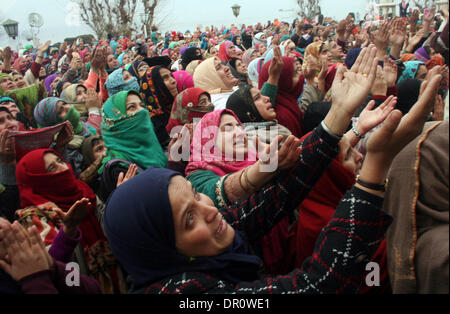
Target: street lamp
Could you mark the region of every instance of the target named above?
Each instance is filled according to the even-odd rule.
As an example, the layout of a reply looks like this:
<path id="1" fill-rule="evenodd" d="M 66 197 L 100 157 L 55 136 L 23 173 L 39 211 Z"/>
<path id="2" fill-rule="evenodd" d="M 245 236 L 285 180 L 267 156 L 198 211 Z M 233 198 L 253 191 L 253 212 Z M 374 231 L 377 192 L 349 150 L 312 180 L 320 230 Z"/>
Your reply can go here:
<path id="1" fill-rule="evenodd" d="M 238 17 L 240 13 L 240 9 L 241 7 L 237 4 L 236 4 L 231 7 L 234 15 L 236 18 L 236 27 L 239 25 L 237 25 L 238 23 Z"/>
<path id="2" fill-rule="evenodd" d="M 9 37 L 13 38 L 15 41 L 15 39 L 18 35 L 18 22 L 9 19 L 2 24 L 5 30 Z"/>

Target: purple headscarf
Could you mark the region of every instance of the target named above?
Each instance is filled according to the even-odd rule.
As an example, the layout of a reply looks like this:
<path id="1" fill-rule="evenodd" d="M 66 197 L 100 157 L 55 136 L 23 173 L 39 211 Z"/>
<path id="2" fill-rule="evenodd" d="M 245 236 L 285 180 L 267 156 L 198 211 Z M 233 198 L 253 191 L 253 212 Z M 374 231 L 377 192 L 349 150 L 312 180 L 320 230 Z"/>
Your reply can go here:
<path id="1" fill-rule="evenodd" d="M 51 85 L 55 79 L 60 75 L 56 73 L 55 74 L 49 75 L 49 76 L 45 78 L 44 83 L 45 88 L 46 86 L 47 92 L 48 93 L 50 93 L 51 89 Z"/>

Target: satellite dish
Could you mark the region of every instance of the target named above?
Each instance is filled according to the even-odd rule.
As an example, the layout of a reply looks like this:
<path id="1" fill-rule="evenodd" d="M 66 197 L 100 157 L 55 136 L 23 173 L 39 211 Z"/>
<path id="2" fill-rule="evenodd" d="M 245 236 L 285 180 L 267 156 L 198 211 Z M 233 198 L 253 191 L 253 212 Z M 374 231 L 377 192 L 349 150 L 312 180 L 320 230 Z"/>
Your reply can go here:
<path id="1" fill-rule="evenodd" d="M 44 21 L 42 16 L 40 14 L 36 13 L 31 13 L 30 15 L 29 13 L 28 19 L 30 27 L 34 27 L 38 28 L 43 26 Z"/>

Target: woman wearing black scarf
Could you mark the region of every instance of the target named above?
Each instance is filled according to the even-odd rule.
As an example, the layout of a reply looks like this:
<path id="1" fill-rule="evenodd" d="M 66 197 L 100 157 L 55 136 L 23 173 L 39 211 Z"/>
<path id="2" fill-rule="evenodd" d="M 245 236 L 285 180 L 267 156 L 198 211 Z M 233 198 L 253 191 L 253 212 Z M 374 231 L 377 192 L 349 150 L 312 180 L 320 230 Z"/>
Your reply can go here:
<path id="1" fill-rule="evenodd" d="M 233 37 L 232 42 L 236 45 L 234 46 L 242 50 L 243 51 L 247 50 L 246 49 L 243 44 L 241 36 L 238 35 Z"/>
<path id="2" fill-rule="evenodd" d="M 195 60 L 203 60 L 201 49 L 196 47 L 192 47 L 187 49 L 186 50 L 181 57 L 181 65 L 185 71 L 190 62 L 194 61 Z"/>
<path id="3" fill-rule="evenodd" d="M 146 106 L 150 113 L 155 132 L 162 147 L 165 149 L 168 145 L 170 141 L 170 137 L 166 130 L 166 126 L 170 117 L 173 102 L 178 93 L 176 82 L 168 68 L 161 65 L 150 67 L 140 80 L 140 92 Z"/>
<path id="4" fill-rule="evenodd" d="M 228 63 L 228 65 L 234 77 L 239 79 L 240 81 L 240 85 L 251 85 L 251 81 L 249 79 L 246 66 L 245 65 L 241 60 L 237 58 L 232 58 Z"/>

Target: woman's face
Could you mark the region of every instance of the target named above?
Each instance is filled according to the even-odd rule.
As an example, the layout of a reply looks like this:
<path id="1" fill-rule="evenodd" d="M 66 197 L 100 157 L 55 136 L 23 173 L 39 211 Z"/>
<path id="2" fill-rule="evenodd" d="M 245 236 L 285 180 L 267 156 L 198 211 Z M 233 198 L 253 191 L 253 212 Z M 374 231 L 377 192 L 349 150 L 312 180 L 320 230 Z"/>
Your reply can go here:
<path id="1" fill-rule="evenodd" d="M 339 143 L 340 148 L 340 152 L 338 158 L 344 167 L 354 173 L 355 175 L 358 174 L 361 168 L 362 164 L 363 155 L 353 148 L 350 144 L 350 142 L 346 136 L 344 136 Z"/>
<path id="2" fill-rule="evenodd" d="M 130 81 L 133 77 L 127 70 L 124 70 L 122 73 L 123 81 L 126 82 Z"/>
<path id="3" fill-rule="evenodd" d="M 342 50 L 342 47 L 338 45 L 335 41 L 332 41 L 330 45 L 330 52 L 332 56 L 339 59 L 344 57 L 344 54 Z"/>
<path id="4" fill-rule="evenodd" d="M 15 83 L 17 89 L 18 88 L 23 88 L 27 86 L 27 85 L 26 81 L 25 81 L 23 76 L 19 73 L 18 72 L 14 72 L 13 75 L 13 79 Z"/>
<path id="5" fill-rule="evenodd" d="M 192 183 L 180 176 L 174 176 L 170 181 L 168 189 L 169 198 L 172 211 L 175 234 L 175 244 L 178 251 L 185 256 L 215 256 L 225 252 L 227 248 L 231 245 L 234 239 L 235 233 L 234 229 L 226 222 L 210 198 L 204 194 L 199 193 L 194 190 Z"/>
<path id="6" fill-rule="evenodd" d="M 122 59 L 124 65 L 130 64 L 132 60 L 131 59 L 129 55 L 127 54 L 125 54 Z"/>
<path id="7" fill-rule="evenodd" d="M 140 97 L 134 94 L 130 94 L 127 96 L 126 103 L 126 111 L 127 115 L 130 115 L 144 109 L 144 105 Z"/>
<path id="8" fill-rule="evenodd" d="M 236 44 L 239 45 L 241 44 L 241 37 L 238 36 L 236 39 Z"/>
<path id="9" fill-rule="evenodd" d="M 59 101 L 56 105 L 56 112 L 57 112 L 59 117 L 64 120 L 71 106 L 72 105 L 62 102 L 64 101 Z"/>
<path id="10" fill-rule="evenodd" d="M 82 86 L 78 86 L 76 89 L 76 99 L 77 103 L 84 103 L 86 102 L 87 94 L 86 88 Z"/>
<path id="11" fill-rule="evenodd" d="M 322 51 L 320 53 L 320 57 L 325 56 L 326 56 L 327 59 L 329 64 L 333 63 L 332 62 L 332 59 L 333 57 L 330 51 L 327 47 L 323 46 Z"/>
<path id="12" fill-rule="evenodd" d="M 266 121 L 272 121 L 276 119 L 276 113 L 270 101 L 270 97 L 269 97 L 262 95 L 260 91 L 256 88 L 252 88 L 251 90 L 251 94 L 254 104 L 262 118 Z"/>
<path id="13" fill-rule="evenodd" d="M 240 60 L 236 60 L 236 63 L 235 64 L 237 72 L 241 74 L 247 74 L 247 68 L 245 64 Z"/>
<path id="14" fill-rule="evenodd" d="M 33 60 L 31 56 L 26 56 L 26 58 L 19 61 L 19 65 L 20 69 L 24 69 L 29 64 L 27 63 L 33 62 Z"/>
<path id="15" fill-rule="evenodd" d="M 248 150 L 248 139 L 245 132 L 243 128 L 239 123 L 232 115 L 228 114 L 223 114 L 220 121 L 219 128 L 216 138 L 216 147 L 220 153 L 222 153 L 227 158 L 231 158 L 236 161 L 242 161 L 247 156 Z"/>
<path id="16" fill-rule="evenodd" d="M 5 111 L 0 111 L 0 131 L 6 130 L 13 131 L 18 131 L 19 129 L 19 122 L 9 113 Z"/>
<path id="17" fill-rule="evenodd" d="M 46 76 L 46 71 L 44 67 L 41 67 L 39 73 L 39 77 L 41 78 L 45 78 Z"/>
<path id="18" fill-rule="evenodd" d="M 119 66 L 119 62 L 118 61 L 115 57 L 114 55 L 110 54 L 109 56 L 108 54 L 107 60 L 107 64 L 110 69 L 111 69 L 115 68 Z"/>
<path id="19" fill-rule="evenodd" d="M 301 61 L 295 60 L 293 65 L 294 69 L 293 74 L 293 86 L 297 86 L 299 82 L 302 75 L 302 66 L 300 62 Z"/>
<path id="20" fill-rule="evenodd" d="M 138 73 L 140 77 L 143 77 L 149 68 L 149 66 L 145 63 L 143 62 L 138 68 Z"/>
<path id="21" fill-rule="evenodd" d="M 106 147 L 105 147 L 103 139 L 99 139 L 98 142 L 93 145 L 92 150 L 94 158 L 94 160 L 96 160 L 106 156 Z"/>
<path id="22" fill-rule="evenodd" d="M 261 43 L 260 45 L 259 43 L 258 50 L 261 56 L 267 51 L 267 49 L 266 45 Z"/>
<path id="23" fill-rule="evenodd" d="M 118 45 L 116 48 L 116 55 L 121 56 L 119 55 L 123 52 L 123 48 L 122 45 Z"/>
<path id="24" fill-rule="evenodd" d="M 423 81 L 425 80 L 427 73 L 427 69 L 425 65 L 420 65 L 420 66 L 415 77 L 417 79 Z"/>
<path id="25" fill-rule="evenodd" d="M 296 46 L 294 42 L 290 41 L 290 42 L 285 48 L 285 55 L 289 57 L 295 57 L 294 51 L 295 53 Z"/>
<path id="26" fill-rule="evenodd" d="M 228 47 L 227 52 L 228 56 L 231 58 L 236 58 L 237 56 L 237 54 L 234 44 L 232 44 Z"/>
<path id="27" fill-rule="evenodd" d="M 232 74 L 231 71 L 228 66 L 224 65 L 220 60 L 221 59 L 216 58 L 214 62 L 216 71 L 222 80 L 226 87 L 230 89 L 234 86 L 239 82 Z"/>
<path id="28" fill-rule="evenodd" d="M 56 77 L 52 83 L 51 82 L 50 86 L 52 89 L 56 88 L 57 84 L 61 81 L 62 78 L 58 76 L 59 77 Z"/>
<path id="29" fill-rule="evenodd" d="M 160 74 L 163 81 L 166 87 L 173 97 L 176 97 L 178 93 L 177 87 L 177 83 L 171 72 L 167 69 L 165 68 L 161 68 L 160 70 Z"/>
<path id="30" fill-rule="evenodd" d="M 19 110 L 15 102 L 10 101 L 7 101 L 0 103 L 0 107 L 4 107 L 8 109 L 13 117 L 15 119 Z"/>
<path id="31" fill-rule="evenodd" d="M 202 107 L 207 107 L 211 105 L 211 101 L 210 97 L 206 94 L 201 94 L 199 97 L 198 101 L 198 105 Z"/>
<path id="32" fill-rule="evenodd" d="M 49 152 L 46 152 L 43 157 L 45 166 L 46 173 L 58 173 L 66 170 L 69 169 L 66 163 L 59 158 L 61 157 L 59 157 L 53 153 Z"/>
<path id="33" fill-rule="evenodd" d="M 17 88 L 16 84 L 15 83 L 11 77 L 6 76 L 2 78 L 1 77 L 0 85 L 2 89 L 5 93 L 11 90 L 13 90 Z"/>
<path id="34" fill-rule="evenodd" d="M 210 50 L 210 55 L 214 56 L 218 56 L 218 50 L 214 47 L 213 46 Z"/>

